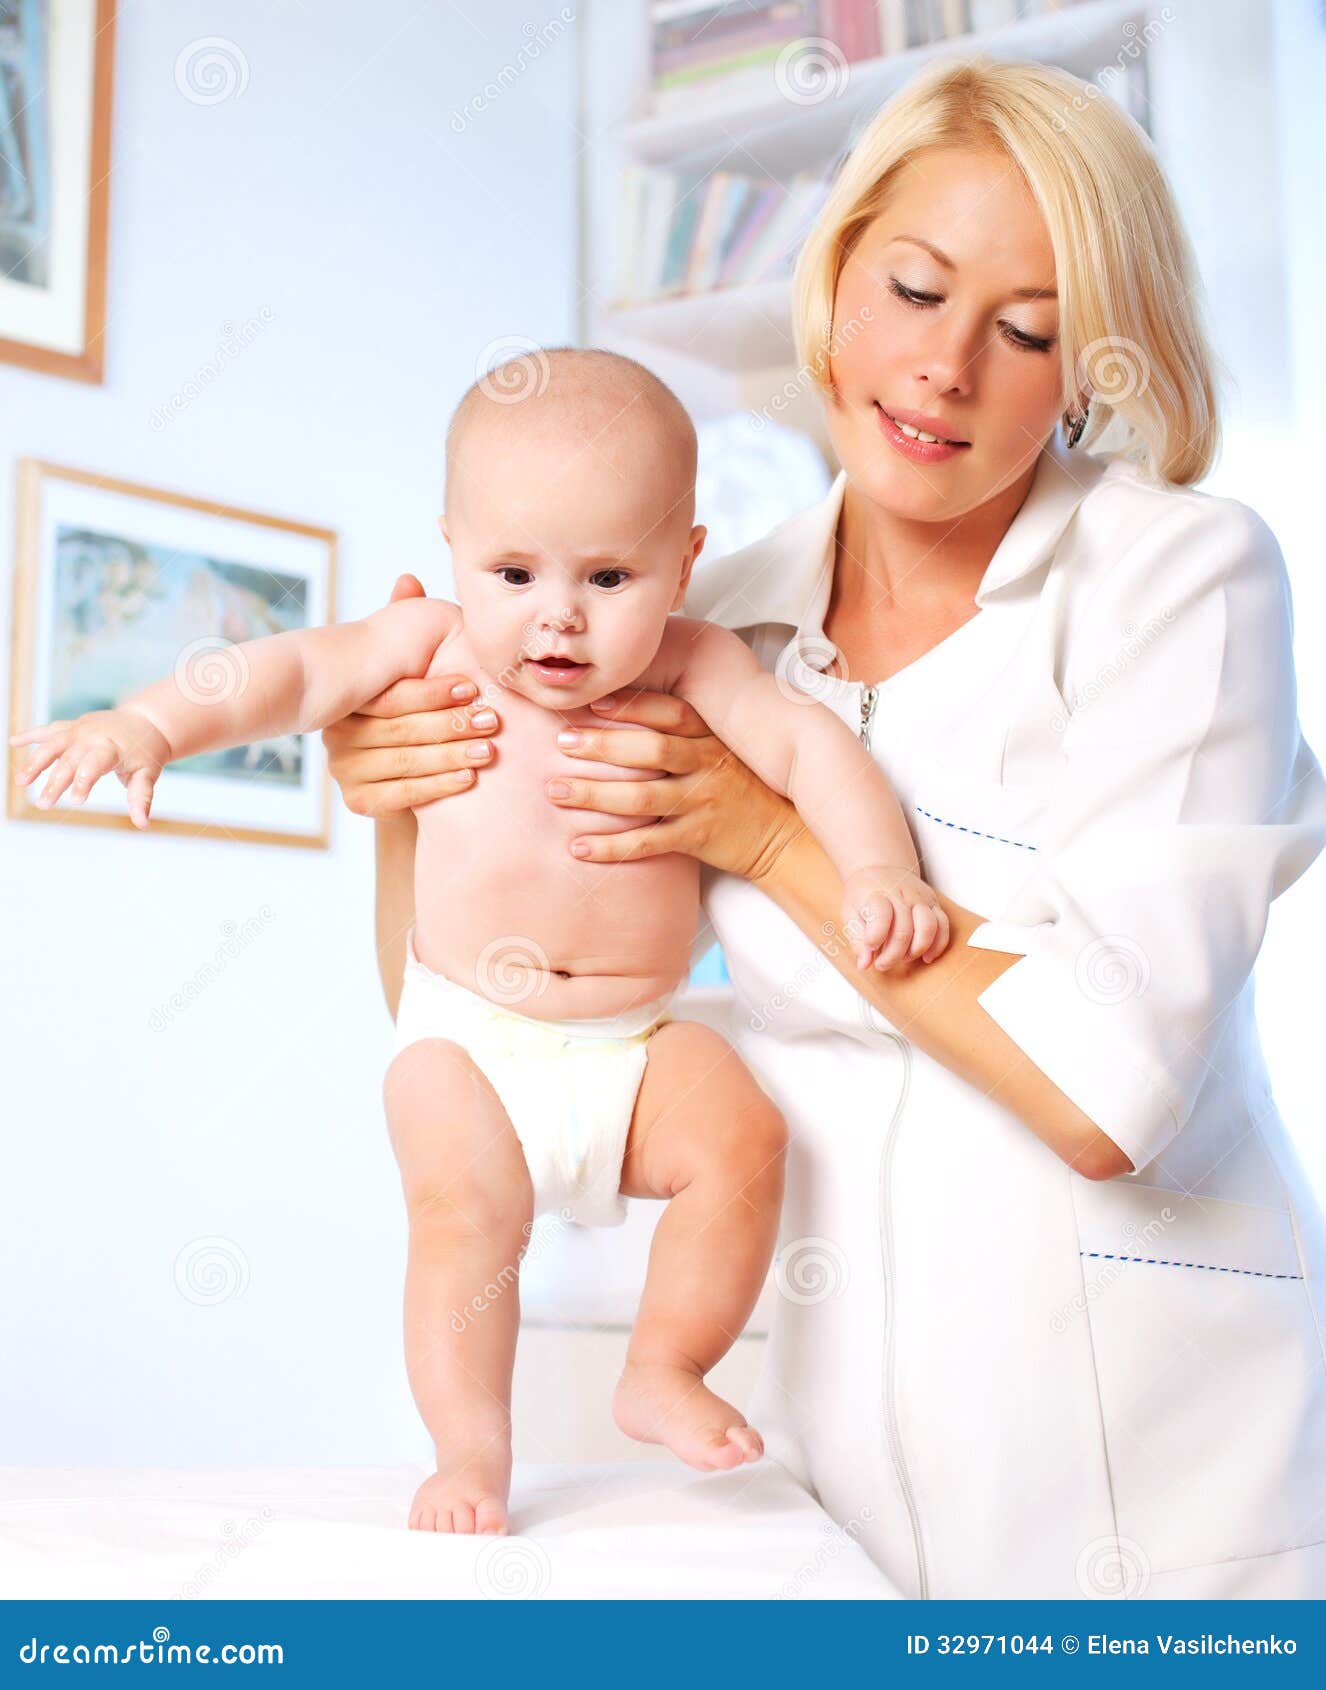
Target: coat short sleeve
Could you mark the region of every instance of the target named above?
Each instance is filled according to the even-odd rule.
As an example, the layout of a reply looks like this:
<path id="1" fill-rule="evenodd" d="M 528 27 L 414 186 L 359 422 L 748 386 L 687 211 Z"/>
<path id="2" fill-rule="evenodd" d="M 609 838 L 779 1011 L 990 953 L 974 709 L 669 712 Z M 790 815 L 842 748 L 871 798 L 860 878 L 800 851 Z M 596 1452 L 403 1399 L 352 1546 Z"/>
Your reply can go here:
<path id="1" fill-rule="evenodd" d="M 1023 1050 L 1141 1169 L 1182 1129 L 1212 1071 L 1209 1060 L 1225 1016 L 1247 982 L 1264 935 L 1270 902 L 1301 876 L 1326 843 L 1326 787 L 1318 761 L 1299 731 L 1292 651 L 1292 603 L 1283 557 L 1272 532 L 1256 513 L 1236 501 L 1157 490 L 1155 518 L 1066 620 L 1063 653 L 1064 759 L 1044 820 L 1037 866 L 996 917 L 972 934 L 973 945 L 1026 951 L 977 1000 Z"/>

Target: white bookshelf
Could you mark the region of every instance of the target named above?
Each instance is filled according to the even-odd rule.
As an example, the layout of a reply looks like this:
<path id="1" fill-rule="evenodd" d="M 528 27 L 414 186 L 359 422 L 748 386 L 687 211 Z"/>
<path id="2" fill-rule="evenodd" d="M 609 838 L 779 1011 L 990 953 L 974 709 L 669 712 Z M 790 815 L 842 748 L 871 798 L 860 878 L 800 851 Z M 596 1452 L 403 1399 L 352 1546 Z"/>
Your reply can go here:
<path id="1" fill-rule="evenodd" d="M 608 316 L 613 333 L 664 347 L 700 359 L 720 372 L 735 374 L 744 370 L 774 368 L 793 360 L 789 282 L 784 279 L 610 309 Z"/>
<path id="2" fill-rule="evenodd" d="M 621 138 L 625 151 L 640 164 L 713 166 L 736 146 L 750 169 L 781 178 L 795 169 L 831 160 L 846 137 L 924 64 L 946 53 L 965 50 L 1054 62 L 1087 77 L 1119 52 L 1124 24 L 1142 18 L 1146 0 L 1080 0 L 1079 4 L 995 30 L 851 64 L 845 88 L 828 99 L 796 106 L 778 92 L 772 73 L 745 81 L 738 92 L 697 101 L 694 107 L 638 117 L 624 125 Z M 648 88 L 639 91 L 641 107 L 648 102 Z"/>
<path id="3" fill-rule="evenodd" d="M 787 280 L 623 306 L 616 299 L 623 170 L 632 165 L 705 173 L 719 168 L 788 182 L 795 172 L 827 167 L 892 93 L 935 56 L 979 51 L 1058 64 L 1089 81 L 1121 62 L 1149 24 L 1153 40 L 1146 48 L 1153 136 L 1175 183 L 1209 289 L 1214 336 L 1234 377 L 1231 398 L 1258 419 L 1274 413 L 1277 394 L 1290 392 L 1286 348 L 1265 319 L 1283 314 L 1284 282 L 1278 222 L 1271 95 L 1269 22 L 1260 5 L 1209 0 L 1200 17 L 1147 0 L 1091 0 L 991 32 L 851 65 L 842 91 L 812 104 L 796 105 L 777 92 L 771 67 L 764 86 L 748 74 L 727 94 L 719 86 L 692 106 L 651 114 L 647 0 L 586 0 L 582 18 L 581 340 L 622 350 L 655 368 L 699 418 L 764 404 L 795 373 Z M 782 419 L 826 444 L 818 400 L 808 392 L 781 411 Z"/>

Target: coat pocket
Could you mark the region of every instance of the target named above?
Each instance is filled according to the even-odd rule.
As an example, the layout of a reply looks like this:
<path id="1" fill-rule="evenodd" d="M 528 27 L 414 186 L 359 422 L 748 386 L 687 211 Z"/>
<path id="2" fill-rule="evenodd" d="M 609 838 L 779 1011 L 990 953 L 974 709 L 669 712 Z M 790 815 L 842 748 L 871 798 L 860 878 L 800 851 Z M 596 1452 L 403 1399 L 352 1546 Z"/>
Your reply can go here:
<path id="1" fill-rule="evenodd" d="M 1054 783 L 1013 787 L 984 777 L 929 772 L 915 783 L 908 818 L 920 858 L 922 876 L 942 894 L 986 917 L 994 917 L 1022 881 L 1037 869 L 1043 820 Z"/>
<path id="2" fill-rule="evenodd" d="M 1321 1536 L 1326 1512 L 1326 1392 L 1321 1345 L 1305 1283 L 1292 1217 L 1289 1211 L 1198 1197 L 1122 1179 L 1105 1182 L 1073 1181 L 1082 1270 L 1081 1316 L 1089 1323 L 1122 1562 L 1140 1585 L 1152 1572 L 1282 1551 Z"/>

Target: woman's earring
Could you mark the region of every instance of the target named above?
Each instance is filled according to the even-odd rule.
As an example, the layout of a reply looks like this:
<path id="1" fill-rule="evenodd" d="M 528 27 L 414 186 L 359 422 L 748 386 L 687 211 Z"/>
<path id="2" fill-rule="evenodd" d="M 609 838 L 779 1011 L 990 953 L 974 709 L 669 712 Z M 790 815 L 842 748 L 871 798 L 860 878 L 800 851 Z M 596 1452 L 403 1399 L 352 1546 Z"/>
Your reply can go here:
<path id="1" fill-rule="evenodd" d="M 1067 435 L 1066 444 L 1067 449 L 1072 449 L 1077 446 L 1088 421 L 1090 400 L 1088 400 L 1079 417 L 1072 421 Z"/>

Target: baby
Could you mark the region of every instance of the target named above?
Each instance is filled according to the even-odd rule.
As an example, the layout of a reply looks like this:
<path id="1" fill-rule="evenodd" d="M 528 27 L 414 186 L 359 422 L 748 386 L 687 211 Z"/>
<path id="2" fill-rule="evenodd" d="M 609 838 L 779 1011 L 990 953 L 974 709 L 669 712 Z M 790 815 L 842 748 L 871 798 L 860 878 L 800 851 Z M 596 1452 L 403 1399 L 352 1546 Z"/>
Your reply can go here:
<path id="1" fill-rule="evenodd" d="M 762 1455 L 760 1434 L 703 1382 L 748 1319 L 771 1261 L 781 1200 L 786 1128 L 734 1050 L 712 1030 L 667 1014 L 687 974 L 698 920 L 699 862 L 677 852 L 613 865 L 579 862 L 569 847 L 582 833 L 638 827 L 653 819 L 559 808 L 546 790 L 561 778 L 636 779 L 638 770 L 565 756 L 566 735 L 604 725 L 588 705 L 621 687 L 676 693 L 769 785 L 790 798 L 839 871 L 859 966 L 875 963 L 889 934 L 926 962 L 943 952 L 948 934 L 891 788 L 855 734 L 826 708 L 784 687 L 733 632 L 677 614 L 706 531 L 693 523 L 697 439 L 677 397 L 640 364 L 604 351 L 561 348 L 532 355 L 536 389 L 513 403 L 501 368 L 469 389 L 448 427 L 444 534 L 452 550 L 457 601 L 407 598 L 356 622 L 277 634 L 233 648 L 234 671 L 247 679 L 227 697 L 201 702 L 165 678 L 113 709 L 25 730 L 10 744 L 38 744 L 20 782 L 51 769 L 37 805 L 82 799 L 110 771 L 125 784 L 131 820 L 146 828 L 156 779 L 172 760 L 337 722 L 399 678 L 462 671 L 503 717 L 493 761 L 465 791 L 419 807 L 415 908 L 384 1105 L 410 1220 L 404 1338 L 411 1388 L 436 1449 L 436 1469 L 415 1494 L 409 1525 L 446 1532 L 505 1531 L 510 1477 L 510 1394 L 518 1321 L 517 1271 L 534 1216 L 550 1212 L 585 1225 L 616 1225 L 630 1196 L 665 1199 L 613 1411 L 631 1437 L 663 1444 L 696 1469 L 732 1468 Z"/>

